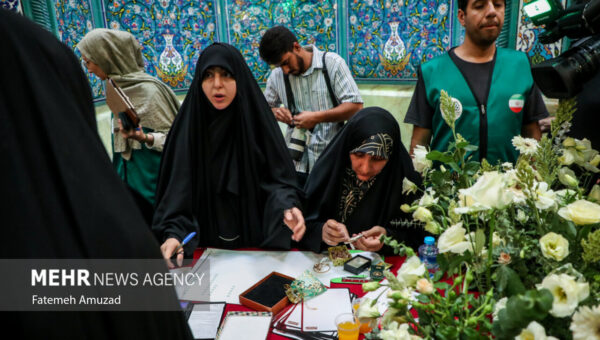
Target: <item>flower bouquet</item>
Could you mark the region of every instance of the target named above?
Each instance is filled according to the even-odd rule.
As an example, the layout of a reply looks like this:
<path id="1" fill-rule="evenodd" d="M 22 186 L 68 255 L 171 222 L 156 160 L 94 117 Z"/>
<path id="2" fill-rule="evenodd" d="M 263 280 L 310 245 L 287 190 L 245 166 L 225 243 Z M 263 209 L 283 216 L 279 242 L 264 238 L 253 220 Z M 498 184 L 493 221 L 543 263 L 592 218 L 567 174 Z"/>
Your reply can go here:
<path id="1" fill-rule="evenodd" d="M 550 132 L 539 141 L 518 136 L 511 142 L 521 153 L 516 163 L 491 164 L 472 160 L 471 154 L 478 149 L 454 131 L 454 125 L 460 114 L 460 103 L 442 90 L 440 108 L 444 119 L 453 131 L 454 139 L 447 151 L 429 151 L 420 145 L 415 148 L 414 166 L 422 174 L 425 190 L 405 179 L 402 192 L 411 193 L 421 191 L 421 197 L 412 204 L 400 207 L 404 212 L 411 213 L 414 220 L 408 224 L 418 224 L 430 233 L 438 236 L 438 262 L 440 270 L 431 277 L 412 249 L 395 240 L 384 237 L 384 242 L 408 258 L 396 275 L 386 272 L 389 309 L 380 316 L 372 300 L 363 301 L 358 311 L 359 319 L 380 325 L 366 338 L 397 339 L 432 338 L 439 339 L 554 339 L 600 339 L 600 196 L 600 186 L 590 184 L 591 174 L 599 172 L 600 154 L 591 148 L 590 142 L 566 137 L 574 110 L 574 100 L 561 101 Z M 363 285 L 365 291 L 379 288 L 378 282 Z"/>

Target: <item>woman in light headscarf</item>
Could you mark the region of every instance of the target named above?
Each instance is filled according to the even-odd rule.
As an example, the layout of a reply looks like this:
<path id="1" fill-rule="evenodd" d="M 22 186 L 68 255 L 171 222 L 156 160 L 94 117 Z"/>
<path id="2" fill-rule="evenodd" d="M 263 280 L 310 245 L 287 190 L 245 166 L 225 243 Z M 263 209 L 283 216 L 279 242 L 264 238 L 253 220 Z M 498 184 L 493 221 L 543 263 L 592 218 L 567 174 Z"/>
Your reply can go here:
<path id="1" fill-rule="evenodd" d="M 421 177 L 413 170 L 412 160 L 401 141 L 399 127 L 395 118 L 387 111 L 378 107 L 369 107 L 360 111 L 352 117 L 326 148 L 315 165 L 306 183 L 306 216 L 307 234 L 303 241 L 310 250 L 319 251 L 326 245 L 333 246 L 349 240 L 351 236 L 364 235 L 354 243 L 360 250 L 379 251 L 384 245 L 378 240 L 382 234 L 395 237 L 409 246 L 417 246 L 424 236 L 422 228 L 407 228 L 394 225 L 393 221 L 404 218 L 411 219 L 403 214 L 399 207 L 404 203 L 411 203 L 414 198 L 402 194 L 402 185 L 404 177 L 419 185 Z"/>
<path id="2" fill-rule="evenodd" d="M 148 219 L 151 214 L 151 206 L 155 201 L 154 197 L 161 155 L 168 132 L 179 108 L 179 102 L 171 89 L 158 79 L 144 72 L 144 63 L 140 45 L 133 35 L 124 31 L 105 29 L 93 29 L 77 45 L 89 71 L 104 80 L 110 78 L 121 88 L 131 101 L 140 118 L 140 126 L 136 129 L 124 130 L 120 121 L 114 116 L 113 123 L 113 163 L 119 175 L 131 188 L 142 196 L 148 203 L 138 202 Z"/>
<path id="3" fill-rule="evenodd" d="M 157 203 L 153 221 L 153 229 L 160 241 L 164 242 L 161 248 L 164 258 L 170 258 L 176 248 L 189 233 L 196 232 L 197 236 L 185 245 L 185 253 L 191 255 L 197 246 L 208 246 L 224 248 L 261 247 L 288 249 L 304 235 L 304 219 L 299 209 L 300 199 L 293 164 L 279 128 L 262 92 L 240 52 L 232 45 L 216 43 L 204 49 L 198 60 L 195 77 L 167 140 L 157 187 Z M 177 262 L 183 261 L 183 254 L 178 254 Z"/>

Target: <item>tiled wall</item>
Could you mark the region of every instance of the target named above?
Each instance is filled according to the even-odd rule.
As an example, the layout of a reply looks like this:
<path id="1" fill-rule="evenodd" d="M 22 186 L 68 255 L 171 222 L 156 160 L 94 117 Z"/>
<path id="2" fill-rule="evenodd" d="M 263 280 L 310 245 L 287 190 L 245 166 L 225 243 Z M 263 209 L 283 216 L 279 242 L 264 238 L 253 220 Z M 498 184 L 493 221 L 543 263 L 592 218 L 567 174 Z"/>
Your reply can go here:
<path id="1" fill-rule="evenodd" d="M 453 45 L 454 1 L 430 0 L 257 0 L 54 0 L 59 37 L 72 47 L 93 27 L 105 27 L 126 30 L 135 35 L 143 46 L 147 72 L 158 77 L 176 90 L 185 90 L 190 86 L 199 52 L 214 41 L 226 41 L 240 49 L 258 81 L 263 84 L 269 75 L 269 67 L 259 58 L 258 45 L 261 37 L 267 29 L 275 25 L 283 25 L 294 30 L 301 44 L 316 44 L 317 48 L 336 52 L 344 57 L 357 81 L 374 81 L 379 82 L 415 80 L 417 67 L 423 62 L 443 52 Z M 103 100 L 102 83 L 92 74 L 90 80 L 96 100 Z"/>
<path id="2" fill-rule="evenodd" d="M 22 13 L 21 1 L 19 0 L 0 0 L 0 8 L 10 10 L 16 12 Z"/>

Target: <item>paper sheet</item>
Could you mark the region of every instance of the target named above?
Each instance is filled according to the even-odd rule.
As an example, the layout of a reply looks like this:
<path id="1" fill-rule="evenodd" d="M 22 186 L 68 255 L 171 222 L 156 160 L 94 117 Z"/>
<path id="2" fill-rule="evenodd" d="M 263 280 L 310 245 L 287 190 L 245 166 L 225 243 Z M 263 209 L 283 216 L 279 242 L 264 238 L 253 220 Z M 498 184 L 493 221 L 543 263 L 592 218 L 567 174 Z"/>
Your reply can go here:
<path id="1" fill-rule="evenodd" d="M 239 304 L 239 295 L 267 275 L 274 271 L 296 278 L 305 270 L 309 270 L 323 283 L 329 287 L 331 278 L 353 275 L 343 270 L 343 266 L 336 267 L 331 265 L 331 269 L 325 273 L 315 273 L 312 266 L 328 255 L 301 251 L 237 251 L 207 248 L 191 271 L 195 273 L 206 272 L 209 265 L 210 269 L 210 301 L 225 301 L 229 303 Z M 195 286 L 184 290 L 179 296 L 181 300 L 205 301 L 201 292 L 207 285 L 201 287 Z"/>
<path id="2" fill-rule="evenodd" d="M 214 339 L 216 336 L 225 304 L 210 304 L 206 306 L 195 305 L 188 319 L 188 323 L 193 335 L 194 339 Z"/>
<path id="3" fill-rule="evenodd" d="M 350 300 L 349 290 L 346 288 L 340 288 L 338 289 L 329 289 L 325 292 L 315 297 L 305 301 L 294 309 L 285 323 L 288 326 L 297 327 L 302 324 L 302 331 L 319 331 L 324 332 L 337 330 L 335 323 L 335 318 L 339 315 L 345 313 L 352 313 L 352 306 Z"/>
<path id="4" fill-rule="evenodd" d="M 237 315 L 227 315 L 224 321 L 223 327 L 217 340 L 238 340 L 242 339 L 247 340 L 262 340 L 266 339 L 268 334 L 272 316 Z"/>

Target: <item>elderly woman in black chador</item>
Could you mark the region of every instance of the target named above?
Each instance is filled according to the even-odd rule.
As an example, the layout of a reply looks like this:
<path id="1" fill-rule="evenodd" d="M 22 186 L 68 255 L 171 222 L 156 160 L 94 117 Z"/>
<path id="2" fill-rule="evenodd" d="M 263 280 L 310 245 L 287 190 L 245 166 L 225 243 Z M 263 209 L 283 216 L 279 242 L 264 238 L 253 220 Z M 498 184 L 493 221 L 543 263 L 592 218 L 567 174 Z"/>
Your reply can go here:
<path id="1" fill-rule="evenodd" d="M 294 168 L 280 130 L 260 89 L 239 51 L 229 44 L 215 43 L 204 50 L 199 58 L 193 83 L 172 127 L 164 152 L 157 190 L 157 204 L 152 227 L 162 244 L 163 257 L 168 258 L 186 235 L 194 231 L 198 234 L 184 248 L 188 255 L 199 245 L 226 248 L 253 247 L 290 248 L 291 240 L 300 241 L 305 229 L 303 216 L 299 208 L 299 197 Z M 183 260 L 183 254 L 179 254 L 177 260 Z"/>
<path id="2" fill-rule="evenodd" d="M 307 234 L 303 242 L 309 248 L 314 251 L 319 251 L 324 243 L 332 247 L 346 241 L 351 237 L 363 234 L 354 244 L 359 249 L 378 252 L 383 246 L 379 239 L 381 235 L 391 235 L 411 246 L 418 245 L 422 238 L 423 232 L 417 229 L 409 229 L 391 225 L 392 221 L 404 217 L 399 207 L 404 203 L 410 203 L 413 198 L 402 194 L 402 182 L 405 177 L 415 183 L 420 183 L 419 176 L 413 168 L 411 159 L 401 141 L 398 123 L 390 113 L 378 107 L 370 107 L 362 110 L 353 116 L 327 147 L 315 165 L 307 181 L 305 188 L 307 198 L 305 211 L 306 215 Z"/>

